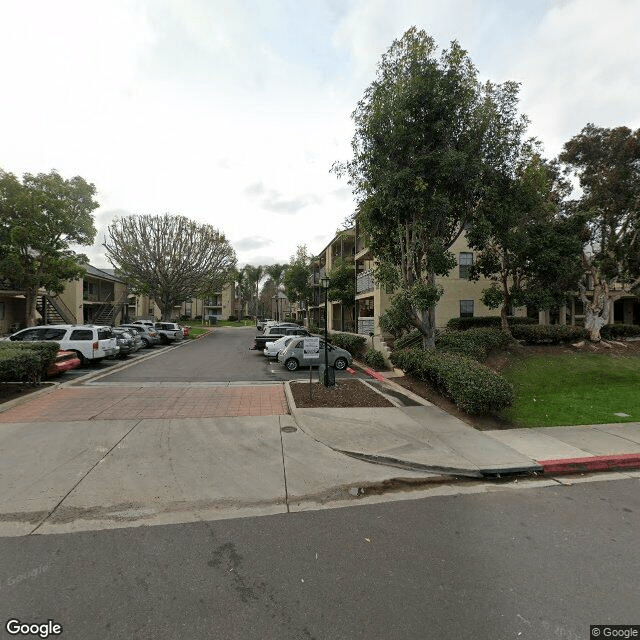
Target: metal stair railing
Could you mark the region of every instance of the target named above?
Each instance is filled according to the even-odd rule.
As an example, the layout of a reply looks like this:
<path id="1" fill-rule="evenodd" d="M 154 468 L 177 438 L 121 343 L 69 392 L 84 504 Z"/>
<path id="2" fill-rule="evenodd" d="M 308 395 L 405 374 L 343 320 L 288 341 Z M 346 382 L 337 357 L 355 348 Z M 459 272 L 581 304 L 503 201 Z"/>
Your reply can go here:
<path id="1" fill-rule="evenodd" d="M 41 299 L 41 307 L 39 310 L 43 318 L 50 318 L 52 315 L 55 319 L 59 318 L 62 324 L 76 324 L 77 320 L 74 314 L 58 296 L 51 296 L 47 294 L 42 294 Z"/>

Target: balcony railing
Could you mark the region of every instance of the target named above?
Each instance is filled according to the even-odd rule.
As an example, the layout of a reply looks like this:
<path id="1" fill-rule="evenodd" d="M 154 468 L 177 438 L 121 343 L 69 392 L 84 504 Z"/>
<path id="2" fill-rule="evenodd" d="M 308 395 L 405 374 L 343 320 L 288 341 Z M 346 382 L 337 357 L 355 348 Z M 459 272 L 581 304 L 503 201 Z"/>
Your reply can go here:
<path id="1" fill-rule="evenodd" d="M 374 290 L 375 282 L 372 269 L 360 274 L 356 278 L 356 294 L 360 294 Z"/>

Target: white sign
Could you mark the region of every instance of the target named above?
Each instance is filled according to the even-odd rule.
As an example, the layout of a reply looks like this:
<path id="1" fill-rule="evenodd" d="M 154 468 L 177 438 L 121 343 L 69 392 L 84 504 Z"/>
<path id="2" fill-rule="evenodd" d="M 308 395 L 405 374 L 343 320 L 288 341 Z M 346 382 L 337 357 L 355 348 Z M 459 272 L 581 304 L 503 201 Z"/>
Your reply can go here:
<path id="1" fill-rule="evenodd" d="M 305 337 L 303 347 L 303 355 L 304 359 L 320 359 L 320 354 L 319 352 L 320 348 L 320 337 Z"/>

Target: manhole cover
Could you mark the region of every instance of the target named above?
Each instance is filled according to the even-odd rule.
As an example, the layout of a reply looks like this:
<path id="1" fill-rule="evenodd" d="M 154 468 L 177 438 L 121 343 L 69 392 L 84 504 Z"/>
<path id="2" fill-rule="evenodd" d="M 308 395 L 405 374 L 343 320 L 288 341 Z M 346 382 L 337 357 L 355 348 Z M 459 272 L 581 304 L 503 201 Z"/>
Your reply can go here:
<path id="1" fill-rule="evenodd" d="M 297 431 L 297 428 L 293 426 L 285 426 L 281 428 L 281 431 L 287 433 L 292 433 Z"/>

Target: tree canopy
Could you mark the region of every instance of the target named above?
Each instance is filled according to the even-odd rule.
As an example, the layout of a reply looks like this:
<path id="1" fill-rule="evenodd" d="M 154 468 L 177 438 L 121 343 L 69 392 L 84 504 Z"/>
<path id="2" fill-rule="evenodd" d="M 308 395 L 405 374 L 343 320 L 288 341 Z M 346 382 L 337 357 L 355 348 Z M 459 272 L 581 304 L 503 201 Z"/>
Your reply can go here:
<path id="1" fill-rule="evenodd" d="M 492 286 L 483 291 L 483 303 L 490 308 L 501 308 L 502 329 L 508 331 L 507 313 L 513 307 L 527 305 L 541 310 L 564 304 L 579 278 L 583 223 L 578 217 L 568 218 L 561 213 L 560 199 L 564 191 L 564 184 L 556 168 L 542 159 L 535 144 L 524 144 L 521 153 L 511 171 L 496 172 L 489 181 L 472 226 L 467 233 L 468 246 L 476 250 L 475 264 L 471 267 L 471 278 L 477 280 L 481 275 L 492 280 Z"/>
<path id="2" fill-rule="evenodd" d="M 312 298 L 313 292 L 310 282 L 310 259 L 305 245 L 298 245 L 296 255 L 291 257 L 289 265 L 287 266 L 283 275 L 283 283 L 287 297 L 289 301 L 309 304 Z"/>
<path id="3" fill-rule="evenodd" d="M 144 294 L 154 299 L 160 308 L 163 320 L 170 320 L 173 308 L 193 296 L 205 297 L 223 288 L 231 282 L 236 260 L 235 252 L 224 235 L 210 225 L 198 223 L 182 216 L 165 214 L 161 215 L 131 215 L 116 219 L 108 228 L 108 238 L 104 245 L 107 257 L 117 271 L 136 293 Z"/>
<path id="4" fill-rule="evenodd" d="M 602 128 L 589 123 L 581 132 L 565 144 L 559 158 L 565 165 L 567 173 L 578 176 L 582 194 L 567 205 L 573 215 L 582 215 L 587 219 L 588 237 L 583 249 L 582 258 L 584 276 L 580 284 L 581 297 L 585 306 L 585 327 L 590 330 L 592 340 L 600 340 L 600 327 L 609 322 L 613 303 L 623 296 L 638 292 L 640 285 L 640 129 L 633 131 L 626 127 Z"/>
<path id="5" fill-rule="evenodd" d="M 25 325 L 32 326 L 36 321 L 36 304 L 39 289 L 43 288 L 51 293 L 58 294 L 64 290 L 65 282 L 81 277 L 85 271 L 83 265 L 89 262 L 87 257 L 72 250 L 71 245 L 87 246 L 92 244 L 96 233 L 92 212 L 100 205 L 95 201 L 96 187 L 78 176 L 66 180 L 55 171 L 39 175 L 24 174 L 22 182 L 12 174 L 0 170 L 0 278 L 11 280 L 15 287 L 26 291 Z"/>
<path id="6" fill-rule="evenodd" d="M 439 54 L 433 38 L 413 27 L 391 45 L 379 64 L 376 80 L 369 85 L 352 116 L 356 129 L 352 144 L 353 158 L 349 163 L 333 165 L 338 175 L 346 174 L 358 200 L 358 220 L 380 267 L 375 274 L 377 278 L 399 288 L 398 298 L 407 310 L 410 322 L 422 332 L 424 347 L 433 348 L 435 335 L 435 308 L 442 291 L 436 279 L 447 274 L 455 265 L 455 259 L 449 249 L 472 218 L 482 197 L 487 170 L 508 164 L 526 126 L 526 119 L 516 114 L 518 85 L 510 81 L 501 85 L 478 82 L 478 73 L 465 51 L 455 41 Z"/>

